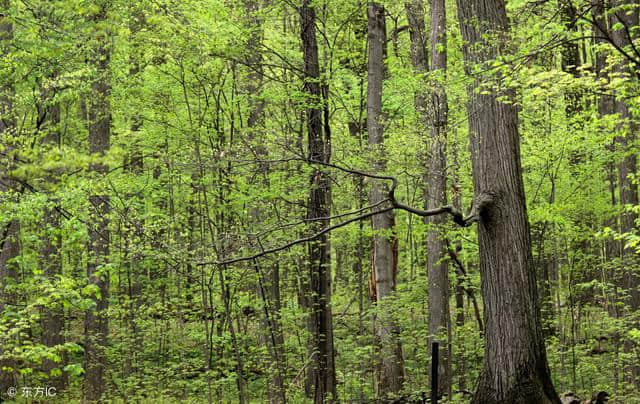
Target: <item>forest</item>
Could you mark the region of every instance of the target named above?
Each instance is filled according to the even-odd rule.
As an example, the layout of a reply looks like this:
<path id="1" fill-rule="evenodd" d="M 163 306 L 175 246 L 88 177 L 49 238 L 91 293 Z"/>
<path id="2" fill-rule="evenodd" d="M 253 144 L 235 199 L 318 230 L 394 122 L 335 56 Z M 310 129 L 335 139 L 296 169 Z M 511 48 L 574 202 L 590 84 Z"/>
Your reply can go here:
<path id="1" fill-rule="evenodd" d="M 525 404 L 640 403 L 640 213 L 637 160 L 640 123 L 640 0 L 0 0 L 0 403 L 422 403 Z"/>

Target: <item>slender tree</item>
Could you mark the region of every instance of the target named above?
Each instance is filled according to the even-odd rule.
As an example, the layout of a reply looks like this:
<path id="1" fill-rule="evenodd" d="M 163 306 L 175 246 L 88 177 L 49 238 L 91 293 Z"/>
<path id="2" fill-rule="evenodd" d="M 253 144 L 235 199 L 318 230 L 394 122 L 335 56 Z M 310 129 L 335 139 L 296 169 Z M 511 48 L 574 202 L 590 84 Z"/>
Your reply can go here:
<path id="1" fill-rule="evenodd" d="M 380 308 L 375 327 L 377 342 L 380 346 L 380 357 L 377 372 L 377 397 L 384 397 L 392 393 L 398 393 L 402 388 L 404 380 L 404 367 L 398 327 L 384 299 L 391 297 L 395 290 L 398 253 L 397 238 L 394 233 L 394 215 L 392 210 L 372 217 L 372 228 L 376 232 L 373 237 L 372 272 L 375 289 L 375 299 Z M 384 147 L 384 116 L 382 110 L 382 96 L 385 67 L 386 28 L 384 7 L 377 3 L 370 3 L 368 7 L 368 38 L 369 42 L 367 104 L 367 126 L 370 148 L 373 154 L 372 168 L 375 173 L 382 173 L 386 168 L 386 159 Z M 374 183 L 371 188 L 369 200 L 371 205 L 379 204 L 387 197 L 388 189 L 380 183 Z"/>
<path id="2" fill-rule="evenodd" d="M 41 252 L 41 264 L 47 277 L 53 282 L 62 274 L 62 259 L 60 255 L 61 243 L 61 217 L 58 205 L 59 199 L 50 197 L 44 209 L 43 220 L 44 225 Z M 42 104 L 40 108 L 40 121 L 48 121 L 45 135 L 43 139 L 43 146 L 50 148 L 59 148 L 61 139 L 59 126 L 61 122 L 60 104 L 54 100 L 56 90 L 53 83 L 59 75 L 54 71 L 44 79 L 43 89 L 41 91 Z M 60 302 L 55 302 L 54 307 L 48 308 L 44 310 L 42 321 L 42 342 L 45 346 L 54 347 L 64 344 L 64 313 Z M 59 391 L 63 391 L 67 383 L 67 375 L 63 373 L 58 376 L 50 376 L 51 384 Z M 43 370 L 50 373 L 54 369 L 64 368 L 64 352 L 60 363 L 47 359 L 43 360 Z M 57 182 L 57 173 L 53 172 L 46 178 L 51 185 Z"/>
<path id="3" fill-rule="evenodd" d="M 427 94 L 420 92 L 414 97 L 414 103 L 421 122 L 426 128 L 430 128 L 430 136 L 424 140 L 428 146 L 426 154 L 425 169 L 425 204 L 427 209 L 446 205 L 446 145 L 448 105 L 444 82 L 447 67 L 446 26 L 446 10 L 444 1 L 438 0 L 431 1 L 431 23 L 429 36 L 431 47 L 431 64 L 428 64 L 424 23 L 424 8 L 422 0 L 415 0 L 410 3 L 405 3 L 409 24 L 412 62 L 415 72 L 424 75 L 428 69 L 432 74 L 432 81 L 428 83 L 423 81 L 422 86 Z M 447 218 L 441 215 L 424 218 L 429 226 L 427 236 L 427 258 L 430 341 L 440 341 L 443 348 L 438 370 L 439 394 L 449 393 L 451 385 L 451 374 L 450 349 L 451 329 L 449 303 L 450 293 L 447 259 L 447 249 L 443 231 L 443 225 Z"/>
<path id="4" fill-rule="evenodd" d="M 474 76 L 474 80 L 468 91 L 468 113 L 474 188 L 473 213 L 478 221 L 478 235 L 482 292 L 485 308 L 484 314 L 486 330 L 484 365 L 472 403 L 560 403 L 551 380 L 542 331 L 535 273 L 532 260 L 531 245 L 520 159 L 517 106 L 499 100 L 500 96 L 512 96 L 511 92 L 484 88 L 482 92 L 478 91 L 488 74 Z M 458 11 L 464 44 L 463 53 L 468 73 L 473 65 L 485 63 L 495 58 L 504 47 L 508 32 L 508 21 L 503 0 L 457 0 Z"/>
<path id="5" fill-rule="evenodd" d="M 427 209 L 447 205 L 446 186 L 447 165 L 446 154 L 448 111 L 447 96 L 444 84 L 447 66 L 446 6 L 444 0 L 431 0 L 431 11 L 430 41 L 431 45 L 431 70 L 434 82 L 431 94 L 431 132 L 427 160 L 428 173 L 426 205 Z M 450 343 L 451 337 L 450 310 L 449 311 L 450 289 L 447 260 L 447 249 L 442 227 L 447 217 L 441 215 L 426 218 L 430 226 L 427 235 L 427 257 L 429 309 L 429 332 L 432 340 L 441 341 L 442 355 L 439 364 L 439 394 L 450 393 L 451 381 Z"/>
<path id="6" fill-rule="evenodd" d="M 308 323 L 311 336 L 310 351 L 310 364 L 308 374 L 308 385 L 312 388 L 311 397 L 318 404 L 337 399 L 331 304 L 331 291 L 330 250 L 328 236 L 324 234 L 308 244 L 308 279 L 307 290 L 305 294 L 306 306 L 310 311 Z M 304 0 L 300 9 L 301 37 L 304 60 L 304 90 L 307 97 L 306 120 L 308 136 L 308 158 L 313 161 L 329 163 L 331 155 L 331 143 L 328 122 L 323 122 L 322 103 L 328 101 L 323 98 L 320 82 L 320 70 L 315 26 L 316 13 L 311 0 Z M 331 206 L 329 173 L 320 169 L 314 169 L 310 177 L 310 191 L 306 218 L 315 224 L 311 226 L 317 230 L 328 226 Z"/>
<path id="7" fill-rule="evenodd" d="M 284 340 L 280 323 L 281 302 L 280 289 L 280 267 L 278 262 L 273 263 L 266 271 L 256 262 L 254 266 L 258 274 L 258 280 L 257 291 L 263 302 L 263 339 L 268 347 L 271 379 L 268 385 L 270 403 L 286 403 L 286 393 L 284 383 Z M 265 102 L 260 94 L 264 80 L 262 46 L 263 34 L 263 21 L 260 15 L 263 7 L 261 0 L 244 0 L 244 9 L 246 21 L 246 26 L 249 31 L 247 42 L 247 59 L 249 70 L 245 80 L 244 87 L 249 106 L 249 111 L 246 124 L 247 134 L 257 157 L 264 160 L 268 158 L 266 147 L 258 141 L 259 135 L 264 127 L 264 116 Z M 260 186 L 269 187 L 268 172 L 268 165 L 259 164 L 261 177 Z M 254 207 L 251 213 L 253 222 L 258 224 L 264 219 L 260 207 Z"/>
<path id="8" fill-rule="evenodd" d="M 90 284 L 95 285 L 97 291 L 93 296 L 95 308 L 87 311 L 85 319 L 85 398 L 89 401 L 100 401 L 105 391 L 106 349 L 109 329 L 108 324 L 109 273 L 107 264 L 110 237 L 108 228 L 110 208 L 110 197 L 100 192 L 89 196 L 90 215 L 87 274 Z M 92 50 L 90 62 L 95 73 L 88 105 L 89 133 L 89 150 L 92 155 L 102 156 L 108 151 L 110 144 L 111 111 L 109 98 L 110 92 L 110 36 L 107 20 L 108 1 L 101 1 L 91 21 L 95 25 Z M 99 177 L 107 173 L 107 166 L 101 162 L 91 163 L 90 169 Z"/>

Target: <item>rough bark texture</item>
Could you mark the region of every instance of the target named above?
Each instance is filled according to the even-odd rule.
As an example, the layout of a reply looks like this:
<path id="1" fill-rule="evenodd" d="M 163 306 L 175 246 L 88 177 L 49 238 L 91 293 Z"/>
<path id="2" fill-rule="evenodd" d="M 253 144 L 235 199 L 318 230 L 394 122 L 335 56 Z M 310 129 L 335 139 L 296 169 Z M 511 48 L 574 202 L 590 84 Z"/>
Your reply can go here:
<path id="1" fill-rule="evenodd" d="M 468 91 L 468 108 L 474 187 L 474 208 L 479 211 L 478 234 L 482 293 L 485 306 L 486 341 L 483 370 L 472 402 L 486 404 L 499 403 L 561 403 L 551 381 L 542 333 L 535 275 L 532 259 L 530 235 L 521 169 L 516 107 L 499 101 L 497 91 L 481 94 L 475 92 L 484 77 L 478 75 Z M 463 52 L 467 67 L 490 60 L 497 54 L 508 28 L 504 0 L 458 0 L 458 10 L 463 38 L 465 42 Z"/>
<path id="2" fill-rule="evenodd" d="M 618 114 L 620 123 L 618 129 L 622 132 L 616 139 L 616 148 L 623 156 L 617 166 L 618 171 L 619 201 L 622 206 L 631 205 L 638 205 L 638 185 L 632 182 L 632 177 L 637 171 L 637 159 L 636 154 L 629 151 L 635 140 L 638 127 L 625 100 L 617 97 L 614 101 L 614 112 Z M 634 33 L 639 23 L 638 7 L 630 9 L 621 7 L 635 3 L 634 1 L 624 0 L 613 1 L 612 27 L 619 22 L 624 27 L 610 32 L 614 42 L 621 48 L 627 47 L 632 43 L 628 33 Z M 629 292 L 630 297 L 628 303 L 631 310 L 637 310 L 640 306 L 640 278 L 634 271 L 626 269 L 622 284 Z M 624 233 L 629 232 L 636 228 L 637 214 L 625 210 L 620 217 L 620 231 Z M 630 67 L 626 58 L 622 63 L 615 67 L 616 74 L 627 76 L 631 73 Z M 633 251 L 624 249 L 623 254 L 623 263 L 626 268 L 633 268 L 630 261 L 634 254 Z"/>
<path id="3" fill-rule="evenodd" d="M 375 280 L 376 301 L 381 307 L 376 322 L 375 330 L 377 341 L 380 346 L 380 356 L 376 374 L 377 380 L 376 384 L 377 396 L 381 398 L 400 391 L 404 381 L 404 368 L 398 328 L 390 311 L 386 309 L 384 299 L 391 296 L 395 290 L 395 271 L 397 267 L 397 256 L 394 252 L 394 213 L 390 211 L 372 217 L 372 227 L 375 233 L 373 237 L 372 270 Z M 384 7 L 376 3 L 370 3 L 368 7 L 368 37 L 369 43 L 367 105 L 367 125 L 370 148 L 374 155 L 372 165 L 374 173 L 383 173 L 386 167 L 386 160 L 384 148 L 384 118 L 382 112 L 382 89 L 384 77 L 384 65 L 386 41 L 385 12 Z M 382 184 L 374 182 L 370 191 L 369 204 L 376 204 L 387 197 L 388 189 Z"/>
<path id="4" fill-rule="evenodd" d="M 309 330 L 311 335 L 310 352 L 311 361 L 308 374 L 308 385 L 312 388 L 311 396 L 316 404 L 337 401 L 331 305 L 331 291 L 330 254 L 328 236 L 322 235 L 308 245 L 309 259 L 308 269 L 309 273 L 309 290 L 305 292 L 306 306 L 310 309 Z M 315 27 L 316 14 L 310 0 L 304 0 L 300 10 L 301 26 L 301 35 L 304 57 L 304 67 L 305 77 L 304 90 L 307 96 L 308 158 L 315 161 L 329 162 L 331 153 L 330 134 L 323 125 L 321 104 L 323 99 L 320 83 L 320 72 Z M 310 192 L 307 215 L 308 219 L 330 216 L 330 183 L 329 174 L 317 168 L 310 175 Z M 313 232 L 329 226 L 329 220 L 318 220 L 313 222 Z"/>
<path id="5" fill-rule="evenodd" d="M 105 350 L 108 334 L 108 319 L 107 315 L 109 286 L 109 272 L 106 268 L 110 237 L 108 227 L 110 207 L 109 195 L 95 194 L 89 197 L 90 212 L 87 275 L 89 283 L 96 286 L 98 293 L 94 296 L 95 308 L 86 312 L 85 323 L 85 379 L 84 394 L 87 401 L 100 401 L 105 391 L 104 375 L 106 366 L 106 355 Z M 96 26 L 92 61 L 96 74 L 88 104 L 89 130 L 89 151 L 93 154 L 102 155 L 109 149 L 111 120 L 109 99 L 110 89 L 109 66 L 110 56 L 108 31 L 104 24 L 107 12 L 104 2 L 92 20 Z M 90 168 L 99 178 L 108 170 L 104 164 L 92 164 Z"/>
<path id="6" fill-rule="evenodd" d="M 412 62 L 415 71 L 419 74 L 426 72 L 428 67 L 427 49 L 424 18 L 425 16 L 423 1 L 421 0 L 413 0 L 415 1 L 405 3 L 405 7 L 409 24 L 410 46 Z"/>
<path id="7" fill-rule="evenodd" d="M 617 97 L 613 102 L 613 112 L 618 114 L 619 123 L 617 128 L 620 133 L 615 140 L 615 149 L 619 154 L 620 159 L 617 165 L 618 178 L 619 202 L 624 209 L 620 215 L 620 232 L 625 233 L 633 232 L 636 228 L 637 213 L 626 210 L 626 206 L 637 206 L 639 201 L 637 183 L 633 182 L 633 177 L 637 172 L 637 155 L 633 149 L 638 128 L 630 109 L 624 98 Z M 637 2 L 628 0 L 615 0 L 610 3 L 612 8 L 611 23 L 611 37 L 618 47 L 628 49 L 632 41 L 637 34 L 636 30 L 639 23 L 639 16 Z M 624 300 L 631 313 L 640 308 L 640 274 L 638 274 L 637 263 L 633 249 L 629 248 L 621 248 L 622 264 L 618 278 L 621 287 L 627 291 L 629 298 Z M 625 378 L 636 386 L 640 386 L 640 366 L 636 363 L 626 363 Z M 614 68 L 614 74 L 627 77 L 634 73 L 634 69 L 626 58 Z M 625 352 L 633 352 L 634 348 L 633 343 L 627 340 L 624 345 Z M 618 24 L 623 26 L 619 29 L 612 29 Z"/>
<path id="8" fill-rule="evenodd" d="M 4 154 L 0 156 L 0 198 L 7 198 L 10 193 L 16 191 L 16 184 L 8 178 L 8 172 L 14 165 L 11 149 L 11 137 L 15 128 L 15 123 L 13 115 L 13 103 L 14 89 L 9 79 L 0 83 L 0 144 L 4 149 Z M 18 277 L 18 265 L 12 260 L 20 254 L 19 234 L 20 230 L 20 224 L 18 220 L 12 219 L 5 223 L 0 223 L 0 313 L 9 308 L 16 299 L 12 294 L 4 292 L 7 285 Z M 9 19 L 2 14 L 9 8 L 9 0 L 0 0 L 0 53 L 4 58 L 9 52 L 9 46 L 13 38 L 13 25 Z M 11 371 L 0 371 L 0 396 L 6 392 L 8 387 L 16 385 L 16 373 Z M 0 362 L 0 367 L 15 368 L 13 361 L 3 358 Z M 0 355 L 2 355 L 2 341 L 0 337 Z"/>
<path id="9" fill-rule="evenodd" d="M 431 133 L 427 158 L 428 166 L 427 197 L 427 209 L 447 205 L 446 186 L 446 147 L 448 111 L 447 97 L 443 82 L 447 69 L 446 44 L 446 13 L 444 0 L 431 0 L 431 24 L 430 31 L 431 53 L 431 69 L 434 79 L 431 95 Z M 439 395 L 448 394 L 451 386 L 451 364 L 449 355 L 451 335 L 450 312 L 449 308 L 450 288 L 446 256 L 447 249 L 442 228 L 447 219 L 443 214 L 426 218 L 430 226 L 427 235 L 427 265 L 429 284 L 428 292 L 429 300 L 429 331 L 432 341 L 440 341 L 441 353 L 438 370 Z"/>

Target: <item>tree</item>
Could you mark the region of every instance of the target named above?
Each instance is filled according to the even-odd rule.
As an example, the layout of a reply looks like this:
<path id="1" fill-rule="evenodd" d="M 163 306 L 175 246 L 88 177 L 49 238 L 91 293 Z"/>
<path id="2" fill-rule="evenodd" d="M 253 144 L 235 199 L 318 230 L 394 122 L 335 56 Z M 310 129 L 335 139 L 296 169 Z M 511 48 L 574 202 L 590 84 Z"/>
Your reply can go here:
<path id="1" fill-rule="evenodd" d="M 400 392 L 404 379 L 404 367 L 398 327 L 393 318 L 386 300 L 392 297 L 396 286 L 398 252 L 397 239 L 394 233 L 394 212 L 390 210 L 372 217 L 372 229 L 376 232 L 373 237 L 372 277 L 375 288 L 375 298 L 379 308 L 376 320 L 376 334 L 377 342 L 380 346 L 380 356 L 377 373 L 377 397 L 385 397 L 392 393 Z M 369 46 L 367 100 L 367 126 L 370 148 L 374 156 L 372 166 L 374 173 L 382 173 L 386 168 L 386 162 L 384 146 L 384 116 L 382 112 L 382 95 L 385 72 L 386 41 L 385 8 L 377 3 L 370 3 L 367 8 L 368 18 L 368 34 Z M 371 188 L 369 199 L 370 205 L 381 204 L 386 198 L 389 190 L 375 182 Z"/>
<path id="2" fill-rule="evenodd" d="M 446 9 L 444 0 L 432 0 L 431 5 L 431 23 L 430 32 L 431 54 L 431 70 L 434 82 L 431 94 L 431 131 L 427 161 L 428 173 L 426 207 L 446 206 L 447 202 L 446 187 L 447 168 L 446 151 L 448 115 L 447 95 L 444 84 L 447 67 Z M 450 285 L 448 276 L 447 251 L 443 225 L 446 218 L 442 215 L 426 218 L 430 226 L 427 237 L 427 264 L 429 284 L 429 332 L 433 340 L 441 340 L 442 356 L 438 369 L 440 394 L 451 393 L 451 373 L 450 350 L 451 331 L 449 302 L 450 298 Z"/>
<path id="3" fill-rule="evenodd" d="M 94 296 L 95 308 L 87 311 L 85 321 L 85 361 L 86 365 L 85 376 L 85 398 L 89 401 L 98 401 L 102 399 L 105 383 L 104 379 L 107 362 L 105 350 L 109 332 L 107 315 L 109 292 L 109 268 L 107 264 L 110 238 L 108 229 L 110 206 L 110 197 L 103 193 L 96 193 L 89 197 L 90 214 L 87 274 L 90 284 L 95 286 Z M 89 152 L 99 158 L 108 151 L 110 143 L 111 114 L 109 98 L 110 90 L 109 68 L 110 54 L 110 36 L 107 21 L 108 1 L 100 2 L 100 5 L 90 21 L 95 25 L 91 61 L 96 74 L 91 87 L 91 96 L 88 107 L 89 145 Z M 90 169 L 99 176 L 104 175 L 107 171 L 107 166 L 100 160 L 91 165 Z"/>
<path id="4" fill-rule="evenodd" d="M 421 121 L 431 132 L 429 137 L 423 140 L 427 146 L 425 166 L 425 208 L 447 205 L 446 187 L 447 167 L 446 154 L 448 106 L 444 80 L 446 75 L 447 61 L 446 9 L 444 1 L 436 0 L 431 2 L 431 25 L 430 30 L 431 58 L 430 71 L 432 75 L 430 83 L 425 81 L 422 85 L 425 89 L 432 88 L 429 95 L 417 94 L 414 99 L 414 105 Z M 427 237 L 427 259 L 429 314 L 429 327 L 430 341 L 440 341 L 442 348 L 438 372 L 439 394 L 450 394 L 451 380 L 450 343 L 451 335 L 450 312 L 449 308 L 450 292 L 447 259 L 447 250 L 443 225 L 447 219 L 442 215 L 427 217 L 425 221 L 429 226 Z M 405 4 L 409 23 L 413 69 L 420 74 L 425 74 L 429 66 L 426 49 L 426 40 L 424 33 L 424 8 L 421 0 Z M 442 340 L 443 335 L 447 340 Z"/>
<path id="5" fill-rule="evenodd" d="M 264 160 L 268 158 L 268 152 L 258 135 L 264 130 L 264 118 L 265 100 L 259 95 L 264 83 L 263 60 L 261 48 L 263 37 L 263 23 L 260 13 L 263 7 L 260 1 L 252 0 L 244 0 L 244 7 L 246 23 L 249 34 L 247 41 L 247 57 L 249 68 L 244 85 L 249 107 L 246 126 L 248 138 L 252 143 L 255 155 Z M 268 268 L 265 275 L 262 268 L 258 263 L 253 263 L 258 275 L 257 293 L 263 301 L 264 325 L 264 339 L 269 349 L 269 359 L 271 363 L 271 380 L 269 384 L 269 400 L 273 403 L 286 403 L 286 391 L 284 383 L 284 343 L 280 319 L 281 306 L 280 283 L 280 265 L 276 262 Z M 260 164 L 260 184 L 265 187 L 269 186 L 268 175 L 269 165 Z M 255 207 L 251 213 L 253 221 L 258 225 L 263 218 L 260 207 Z"/>
<path id="6" fill-rule="evenodd" d="M 489 75 L 476 75 L 468 91 L 468 110 L 474 189 L 473 212 L 477 214 L 482 294 L 484 300 L 486 333 L 483 369 L 472 403 L 560 403 L 552 383 L 545 350 L 531 250 L 530 232 L 526 208 L 519 147 L 518 119 L 516 106 L 505 101 L 502 97 L 514 95 L 509 91 L 483 87 L 483 80 Z M 508 26 L 504 0 L 481 0 L 465 1 L 459 0 L 457 4 L 464 45 L 463 52 L 469 75 L 476 64 L 482 65 L 497 57 L 507 40 Z"/>
<path id="7" fill-rule="evenodd" d="M 310 347 L 310 363 L 308 375 L 309 385 L 312 389 L 312 397 L 315 403 L 323 403 L 327 400 L 337 400 L 333 339 L 333 328 L 331 306 L 331 293 L 330 252 L 328 236 L 324 234 L 308 244 L 308 283 L 305 295 L 306 307 L 310 310 L 308 323 L 311 336 Z M 321 106 L 328 101 L 323 96 L 320 85 L 320 71 L 315 29 L 316 14 L 310 0 L 304 0 L 300 10 L 301 38 L 304 57 L 304 89 L 307 97 L 306 122 L 308 137 L 308 159 L 329 164 L 331 154 L 331 143 L 328 122 L 323 123 Z M 310 189 L 308 205 L 307 218 L 312 224 L 311 228 L 320 229 L 328 226 L 331 206 L 329 173 L 317 168 L 310 174 Z"/>
<path id="8" fill-rule="evenodd" d="M 633 117 L 627 101 L 620 94 L 614 101 L 614 110 L 618 115 L 619 121 L 618 130 L 622 133 L 616 139 L 616 147 L 623 155 L 617 166 L 620 205 L 624 207 L 638 205 L 638 185 L 633 181 L 633 177 L 637 172 L 637 159 L 636 154 L 629 151 L 635 140 L 638 126 Z M 632 44 L 639 22 L 639 9 L 632 1 L 618 0 L 613 2 L 611 12 L 611 37 L 614 43 L 621 49 L 628 49 Z M 640 277 L 632 270 L 624 274 L 622 283 L 631 296 L 628 302 L 630 309 L 634 311 L 640 308 Z M 636 228 L 637 214 L 626 209 L 620 216 L 620 229 L 621 233 L 627 233 Z M 615 66 L 615 74 L 625 76 L 629 76 L 632 71 L 628 60 L 624 60 Z M 622 253 L 626 266 L 630 264 L 630 249 L 624 249 Z"/>

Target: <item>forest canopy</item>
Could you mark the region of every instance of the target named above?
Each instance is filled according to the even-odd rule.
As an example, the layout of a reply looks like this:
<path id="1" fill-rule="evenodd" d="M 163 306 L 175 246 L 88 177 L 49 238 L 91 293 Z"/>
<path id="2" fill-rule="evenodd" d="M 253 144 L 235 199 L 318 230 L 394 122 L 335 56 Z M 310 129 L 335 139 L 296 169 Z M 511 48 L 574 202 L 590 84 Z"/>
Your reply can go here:
<path id="1" fill-rule="evenodd" d="M 640 229 L 637 162 L 640 113 L 640 2 L 631 0 L 378 0 L 0 0 L 0 402 L 40 402 L 349 403 L 470 402 L 476 404 L 640 403 Z"/>

